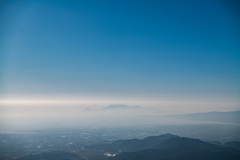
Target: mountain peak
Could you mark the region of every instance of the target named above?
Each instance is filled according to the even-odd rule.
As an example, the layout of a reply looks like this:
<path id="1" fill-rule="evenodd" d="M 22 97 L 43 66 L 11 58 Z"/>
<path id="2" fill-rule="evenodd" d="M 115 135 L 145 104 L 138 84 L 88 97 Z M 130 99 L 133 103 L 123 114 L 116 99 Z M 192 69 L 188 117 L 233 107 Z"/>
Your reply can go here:
<path id="1" fill-rule="evenodd" d="M 91 109 L 87 107 L 88 108 L 86 108 L 82 111 L 91 111 Z"/>
<path id="2" fill-rule="evenodd" d="M 131 107 L 126 105 L 120 104 L 113 104 L 111 105 L 107 106 L 109 107 L 102 108 L 103 110 L 110 109 L 139 109 L 142 107 L 137 106 L 133 106 Z"/>

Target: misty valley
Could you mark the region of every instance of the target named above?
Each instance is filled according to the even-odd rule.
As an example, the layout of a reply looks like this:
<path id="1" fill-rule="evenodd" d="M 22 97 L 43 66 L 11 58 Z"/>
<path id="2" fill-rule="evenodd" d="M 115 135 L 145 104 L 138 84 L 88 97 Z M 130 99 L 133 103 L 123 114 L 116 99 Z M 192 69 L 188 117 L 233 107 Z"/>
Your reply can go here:
<path id="1" fill-rule="evenodd" d="M 155 160 L 159 159 L 167 160 L 171 159 L 175 160 L 184 159 L 205 159 L 209 160 L 220 159 L 232 159 L 236 160 L 240 158 L 240 128 L 238 125 L 216 124 L 202 124 L 194 125 L 187 124 L 183 125 L 141 125 L 118 127 L 111 126 L 107 127 L 91 127 L 69 128 L 43 129 L 19 131 L 8 133 L 0 133 L 0 159 L 3 160 L 105 160 L 109 159 L 114 160 Z"/>
<path id="2" fill-rule="evenodd" d="M 175 114 L 155 115 L 156 109 L 152 108 L 144 108 L 136 106 L 131 107 L 126 105 L 111 105 L 98 110 L 92 110 L 88 108 L 74 114 L 68 113 L 69 117 L 54 119 L 46 114 L 42 117 L 32 118 L 28 117 L 28 121 L 23 121 L 15 118 L 11 123 L 15 123 L 10 130 L 2 125 L 0 135 L 0 159 L 3 160 L 171 160 L 193 159 L 206 160 L 213 160 L 218 159 L 228 160 L 230 159 L 235 160 L 240 159 L 240 128 L 239 123 L 240 111 L 222 112 L 211 112 L 188 114 Z M 76 116 L 71 119 L 69 115 Z M 5 118 L 5 124 L 9 123 Z M 157 110 L 159 113 L 164 111 Z"/>

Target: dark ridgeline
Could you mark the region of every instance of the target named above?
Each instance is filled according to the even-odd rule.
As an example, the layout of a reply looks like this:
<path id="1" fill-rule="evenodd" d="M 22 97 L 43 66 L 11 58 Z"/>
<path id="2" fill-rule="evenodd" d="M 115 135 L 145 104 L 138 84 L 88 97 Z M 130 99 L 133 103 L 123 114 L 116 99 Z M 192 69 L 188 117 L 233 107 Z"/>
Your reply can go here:
<path id="1" fill-rule="evenodd" d="M 98 160 L 100 159 L 105 160 L 109 159 L 110 160 L 240 160 L 240 150 L 239 146 L 240 142 L 234 141 L 223 144 L 215 142 L 213 142 L 218 144 L 209 143 L 196 139 L 181 137 L 167 133 L 159 136 L 153 136 L 147 137 L 143 139 L 138 139 L 118 140 L 110 144 L 97 144 L 87 147 L 86 148 L 87 152 L 90 151 L 89 154 L 102 153 L 102 156 L 95 155 L 90 158 L 92 160 Z M 74 153 L 60 152 L 49 152 L 47 153 L 42 153 L 35 155 L 28 155 L 24 157 L 17 159 L 22 160 L 77 160 L 88 159 L 83 154 L 85 153 L 80 151 L 79 155 Z M 117 155 L 111 157 L 103 156 L 103 153 L 107 153 L 106 152 Z"/>
<path id="2" fill-rule="evenodd" d="M 169 134 L 166 134 L 158 136 L 153 136 L 147 137 L 142 140 L 138 139 L 120 140 L 118 140 L 114 142 L 111 144 L 98 144 L 90 146 L 89 149 L 98 149 L 110 152 L 133 152 L 145 149 L 151 148 L 160 143 L 170 138 L 175 137 L 179 137 L 175 135 L 172 135 L 168 133 Z"/>
<path id="3" fill-rule="evenodd" d="M 190 159 L 195 160 L 235 160 L 240 159 L 240 150 L 235 149 L 229 145 L 227 148 L 225 144 L 223 146 L 211 144 L 197 139 L 192 139 L 169 134 L 157 136 L 148 137 L 142 140 L 137 139 L 125 140 L 114 141 L 112 144 L 94 145 L 88 148 L 91 149 L 99 149 L 103 150 L 107 152 L 122 152 L 111 159 L 116 160 L 174 160 L 186 160 Z M 235 144 L 231 146 L 236 146 Z"/>

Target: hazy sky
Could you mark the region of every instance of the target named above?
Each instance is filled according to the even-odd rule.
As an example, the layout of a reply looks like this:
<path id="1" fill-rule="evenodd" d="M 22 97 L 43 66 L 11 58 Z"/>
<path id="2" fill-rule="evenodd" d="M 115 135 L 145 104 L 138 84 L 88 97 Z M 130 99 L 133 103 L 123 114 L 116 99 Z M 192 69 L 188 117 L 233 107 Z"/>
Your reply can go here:
<path id="1" fill-rule="evenodd" d="M 211 107 L 210 103 L 214 103 L 213 111 L 225 106 L 225 110 L 240 109 L 240 18 L 239 1 L 230 0 L 187 0 L 181 1 L 177 0 L 145 1 L 106 0 L 92 1 L 85 0 L 73 1 L 58 0 L 48 1 L 9 1 L 0 2 L 0 95 L 1 103 L 16 103 L 21 100 L 27 103 L 32 100 L 43 101 L 78 101 L 87 101 L 97 106 L 99 101 L 104 101 L 107 105 L 111 103 L 146 106 L 151 103 L 162 104 L 166 101 L 180 107 L 188 103 L 192 103 L 189 107 L 194 106 L 194 102 L 199 106 Z"/>

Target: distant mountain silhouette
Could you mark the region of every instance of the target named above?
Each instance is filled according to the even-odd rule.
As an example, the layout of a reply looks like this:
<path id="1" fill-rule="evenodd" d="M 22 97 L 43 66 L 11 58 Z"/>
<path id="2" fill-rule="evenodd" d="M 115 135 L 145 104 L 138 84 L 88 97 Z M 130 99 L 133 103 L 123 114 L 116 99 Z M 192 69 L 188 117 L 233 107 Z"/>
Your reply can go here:
<path id="1" fill-rule="evenodd" d="M 110 105 L 107 107 L 101 109 L 104 110 L 109 110 L 122 109 L 141 109 L 141 107 L 137 106 L 132 106 L 132 107 L 125 105 Z"/>
<path id="2" fill-rule="evenodd" d="M 212 121 L 216 122 L 231 123 L 240 124 L 240 111 L 233 111 L 229 112 L 214 112 L 198 113 L 192 114 L 174 115 L 167 116 L 169 117 L 183 119 L 187 120 L 204 121 Z"/>
<path id="3" fill-rule="evenodd" d="M 25 156 L 21 158 L 16 159 L 18 160 L 69 160 L 74 159 L 80 157 L 76 154 L 74 153 L 62 152 L 58 151 L 54 151 L 52 152 L 45 152 L 34 155 L 32 154 Z"/>
<path id="4" fill-rule="evenodd" d="M 91 111 L 91 109 L 90 108 L 86 108 L 82 111 Z"/>
<path id="5" fill-rule="evenodd" d="M 112 104 L 108 106 L 100 109 L 95 109 L 85 108 L 85 109 L 81 111 L 88 114 L 94 113 L 98 113 L 99 116 L 113 116 L 115 115 L 119 117 L 130 116 L 135 116 L 150 115 L 148 116 L 156 115 L 154 116 L 167 115 L 168 113 L 169 112 L 160 109 L 147 107 L 134 106 L 130 106 L 122 104 Z"/>

